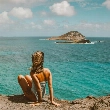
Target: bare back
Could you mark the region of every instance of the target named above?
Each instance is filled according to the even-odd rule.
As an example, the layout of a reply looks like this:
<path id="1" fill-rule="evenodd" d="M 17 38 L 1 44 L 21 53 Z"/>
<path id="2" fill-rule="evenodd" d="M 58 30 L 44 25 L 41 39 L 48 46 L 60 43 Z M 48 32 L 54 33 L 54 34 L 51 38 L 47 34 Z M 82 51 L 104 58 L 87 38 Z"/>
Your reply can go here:
<path id="1" fill-rule="evenodd" d="M 44 68 L 42 73 L 41 71 L 39 74 L 36 74 L 32 72 L 30 72 L 30 75 L 33 76 L 34 75 L 38 78 L 39 82 L 48 81 L 49 77 L 51 73 L 49 69 L 48 68 Z"/>

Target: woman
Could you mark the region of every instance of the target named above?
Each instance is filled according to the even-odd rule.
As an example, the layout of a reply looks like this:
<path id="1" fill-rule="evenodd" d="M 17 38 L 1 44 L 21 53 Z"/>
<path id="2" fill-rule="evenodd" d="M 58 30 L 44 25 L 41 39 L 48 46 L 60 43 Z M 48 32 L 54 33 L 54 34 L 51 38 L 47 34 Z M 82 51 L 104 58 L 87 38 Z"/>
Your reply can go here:
<path id="1" fill-rule="evenodd" d="M 39 105 L 42 101 L 42 97 L 44 96 L 45 92 L 45 87 L 46 81 L 48 82 L 48 86 L 50 95 L 50 99 L 51 103 L 57 106 L 60 104 L 57 104 L 55 101 L 54 103 L 53 96 L 52 80 L 52 75 L 49 69 L 47 68 L 43 68 L 44 57 L 44 53 L 39 51 L 35 52 L 32 56 L 32 67 L 30 73 L 30 75 L 31 76 L 27 75 L 24 77 L 23 75 L 19 75 L 18 78 L 18 82 L 22 89 L 25 96 L 32 101 L 36 102 L 32 105 Z"/>

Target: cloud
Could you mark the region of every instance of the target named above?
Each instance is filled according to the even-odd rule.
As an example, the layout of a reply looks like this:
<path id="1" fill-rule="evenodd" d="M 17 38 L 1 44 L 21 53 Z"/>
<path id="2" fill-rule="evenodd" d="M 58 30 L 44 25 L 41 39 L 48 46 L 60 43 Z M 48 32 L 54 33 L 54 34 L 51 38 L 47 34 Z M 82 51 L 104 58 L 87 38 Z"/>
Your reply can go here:
<path id="1" fill-rule="evenodd" d="M 110 0 L 106 0 L 102 5 L 108 7 L 106 8 L 110 9 Z"/>
<path id="2" fill-rule="evenodd" d="M 22 3 L 26 3 L 26 0 L 9 0 L 10 2 L 18 4 Z"/>
<path id="3" fill-rule="evenodd" d="M 9 3 L 12 4 L 10 3 L 21 4 L 25 4 L 32 3 L 41 2 L 45 2 L 47 0 L 0 0 L 1 5 L 2 4 L 6 4 Z"/>
<path id="4" fill-rule="evenodd" d="M 87 7 L 85 6 L 90 5 L 89 2 L 81 1 L 77 3 L 82 7 Z"/>
<path id="5" fill-rule="evenodd" d="M 46 16 L 47 14 L 44 10 L 43 12 L 42 10 L 41 15 Z"/>
<path id="6" fill-rule="evenodd" d="M 64 28 L 66 28 L 66 29 L 70 27 L 68 26 L 70 25 L 64 24 Z"/>
<path id="7" fill-rule="evenodd" d="M 90 23 L 86 22 L 82 22 L 77 25 L 73 27 L 76 28 L 78 30 L 82 30 L 95 31 L 93 32 L 98 31 L 100 32 L 105 31 L 109 31 L 110 29 L 110 23 Z"/>
<path id="8" fill-rule="evenodd" d="M 0 0 L 0 11 L 5 11 L 3 10 L 7 11 L 10 10 L 15 7 L 22 7 L 29 8 L 34 6 L 45 5 L 45 4 L 47 0 Z"/>
<path id="9" fill-rule="evenodd" d="M 45 2 L 47 0 L 9 0 L 10 2 L 18 4 L 34 4 L 40 2 Z"/>
<path id="10" fill-rule="evenodd" d="M 13 22 L 8 16 L 8 12 L 5 11 L 1 13 L 0 16 L 0 24 L 7 23 L 13 23 Z"/>
<path id="11" fill-rule="evenodd" d="M 71 5 L 66 1 L 61 1 L 63 2 L 53 4 L 53 5 L 49 7 L 52 12 L 58 14 L 56 15 L 65 16 L 73 16 L 75 13 L 74 7 L 73 6 L 69 6 Z"/>
<path id="12" fill-rule="evenodd" d="M 31 22 L 31 26 L 34 30 L 34 28 L 37 29 L 35 28 L 39 29 L 42 29 L 42 26 L 40 25 L 38 25 L 33 22 Z"/>
<path id="13" fill-rule="evenodd" d="M 20 19 L 28 18 L 32 18 L 33 14 L 31 10 L 29 8 L 25 8 L 19 7 L 20 8 L 14 7 L 9 13 L 9 14 L 14 16 Z"/>
<path id="14" fill-rule="evenodd" d="M 18 4 L 25 3 L 26 3 L 26 0 L 0 0 L 1 5 L 2 4 L 6 4 L 11 3 L 9 4 L 14 3 Z"/>
<path id="15" fill-rule="evenodd" d="M 54 25 L 55 23 L 55 21 L 53 20 L 44 20 L 44 24 L 49 25 Z"/>

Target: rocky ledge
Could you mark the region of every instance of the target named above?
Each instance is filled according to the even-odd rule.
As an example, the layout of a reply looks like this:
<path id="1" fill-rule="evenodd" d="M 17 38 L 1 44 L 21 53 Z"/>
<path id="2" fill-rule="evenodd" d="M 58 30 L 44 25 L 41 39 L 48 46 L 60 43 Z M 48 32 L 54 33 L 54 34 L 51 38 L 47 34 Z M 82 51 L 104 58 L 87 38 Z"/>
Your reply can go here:
<path id="1" fill-rule="evenodd" d="M 47 94 L 44 98 L 42 103 L 38 106 L 34 106 L 34 107 L 29 104 L 33 103 L 31 102 L 27 99 L 23 96 L 25 95 L 15 95 L 11 96 L 0 96 L 0 110 L 110 110 L 110 96 L 106 96 L 95 98 L 97 97 L 89 96 L 83 99 L 77 99 L 72 101 L 62 100 L 61 100 L 54 98 L 55 101 L 61 105 L 57 107 L 53 106 L 55 105 L 50 104 L 49 100 L 48 102 L 48 98 Z"/>
<path id="2" fill-rule="evenodd" d="M 71 31 L 67 33 L 60 36 L 59 36 L 48 38 L 48 40 L 66 40 L 63 42 L 59 42 L 60 43 L 90 43 L 90 40 L 88 40 L 84 37 L 86 36 L 84 36 L 80 33 L 77 31 Z M 65 41 L 66 41 L 67 42 L 65 42 Z M 58 42 L 57 42 L 57 43 L 58 43 Z"/>

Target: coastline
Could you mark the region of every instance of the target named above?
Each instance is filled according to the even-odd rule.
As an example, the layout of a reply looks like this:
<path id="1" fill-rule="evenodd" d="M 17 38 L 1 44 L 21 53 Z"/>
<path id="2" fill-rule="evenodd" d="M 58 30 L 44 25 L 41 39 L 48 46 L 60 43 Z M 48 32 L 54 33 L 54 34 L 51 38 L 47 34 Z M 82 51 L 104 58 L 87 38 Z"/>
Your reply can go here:
<path id="1" fill-rule="evenodd" d="M 56 107 L 53 105 L 51 105 L 48 99 L 48 95 L 45 95 L 44 99 L 43 97 L 43 102 L 38 106 L 34 106 L 34 107 L 29 104 L 33 102 L 29 102 L 29 100 L 24 97 L 26 96 L 22 95 L 14 95 L 8 96 L 0 95 L 0 110 L 29 110 L 27 109 L 32 110 L 110 110 L 110 95 L 106 96 L 98 97 L 97 98 L 92 96 L 87 96 L 86 98 L 78 99 L 71 101 L 65 100 L 61 100 L 54 98 L 55 101 L 61 105 L 57 107 Z"/>

